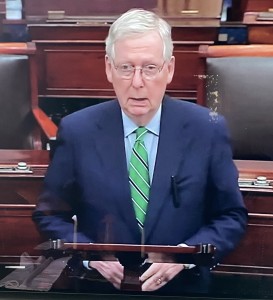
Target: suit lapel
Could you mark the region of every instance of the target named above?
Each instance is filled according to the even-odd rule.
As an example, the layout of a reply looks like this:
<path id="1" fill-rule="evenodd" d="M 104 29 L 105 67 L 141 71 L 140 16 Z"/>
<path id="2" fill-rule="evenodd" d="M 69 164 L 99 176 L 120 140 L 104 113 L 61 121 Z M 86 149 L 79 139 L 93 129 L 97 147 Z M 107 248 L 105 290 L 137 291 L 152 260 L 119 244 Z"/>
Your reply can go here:
<path id="1" fill-rule="evenodd" d="M 176 175 L 179 167 L 183 162 L 186 156 L 186 148 L 189 141 L 187 136 L 185 127 L 186 123 L 184 114 L 179 114 L 177 118 L 174 117 L 177 109 L 170 99 L 166 98 L 163 102 L 160 130 L 160 135 L 157 153 L 156 162 L 150 194 L 149 204 L 145 222 L 145 235 L 146 241 L 152 232 L 154 226 L 159 218 L 163 208 L 164 202 L 173 200 L 171 193 L 171 177 Z"/>
<path id="2" fill-rule="evenodd" d="M 115 199 L 119 217 L 123 219 L 124 223 L 131 229 L 132 235 L 136 237 L 139 241 L 140 237 L 140 234 L 131 200 L 130 190 L 128 176 L 124 143 L 124 135 L 121 112 L 118 102 L 116 101 L 111 108 L 106 111 L 103 117 L 98 123 L 98 135 L 96 142 L 98 154 L 106 169 L 107 174 L 110 174 L 112 181 L 115 181 L 116 190 L 113 194 L 113 200 Z"/>

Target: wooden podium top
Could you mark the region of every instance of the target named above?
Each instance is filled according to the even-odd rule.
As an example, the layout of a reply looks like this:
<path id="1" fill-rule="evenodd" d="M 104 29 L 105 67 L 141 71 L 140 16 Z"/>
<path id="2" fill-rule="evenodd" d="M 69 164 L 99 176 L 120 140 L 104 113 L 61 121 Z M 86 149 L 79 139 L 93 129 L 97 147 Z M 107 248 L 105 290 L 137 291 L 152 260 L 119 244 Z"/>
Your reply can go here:
<path id="1" fill-rule="evenodd" d="M 70 255 L 75 255 L 84 260 L 101 260 L 101 257 L 109 261 L 118 259 L 123 262 L 122 265 L 140 265 L 145 261 L 155 263 L 164 263 L 168 262 L 173 263 L 174 261 L 178 263 L 193 263 L 196 265 L 210 265 L 212 261 L 216 248 L 210 244 L 201 244 L 193 246 L 184 247 L 164 245 L 118 244 L 88 243 L 67 243 L 60 240 L 50 240 L 35 247 L 36 250 L 41 251 L 48 251 L 54 256 L 58 256 L 59 253 Z"/>
<path id="2" fill-rule="evenodd" d="M 112 244 L 90 243 L 63 243 L 60 249 L 75 249 L 81 251 L 103 251 L 109 252 L 107 251 L 114 252 L 138 252 L 147 253 L 151 252 L 156 253 L 165 253 L 172 254 L 170 253 L 181 254 L 195 254 L 199 253 L 208 254 L 214 254 L 215 247 L 211 245 L 202 245 L 183 247 L 164 245 L 146 245 L 124 244 Z"/>

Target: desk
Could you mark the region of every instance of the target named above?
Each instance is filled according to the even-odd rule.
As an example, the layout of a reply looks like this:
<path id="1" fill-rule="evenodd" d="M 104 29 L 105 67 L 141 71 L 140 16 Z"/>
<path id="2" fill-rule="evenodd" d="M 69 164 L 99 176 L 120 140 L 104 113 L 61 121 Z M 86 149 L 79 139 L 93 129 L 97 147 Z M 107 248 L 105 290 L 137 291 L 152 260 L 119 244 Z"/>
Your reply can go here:
<path id="1" fill-rule="evenodd" d="M 273 188 L 254 187 L 241 187 L 247 209 L 248 209 L 249 217 L 247 232 L 245 236 L 241 241 L 238 248 L 228 256 L 220 266 L 214 272 L 224 272 L 263 275 L 273 276 L 273 258 L 272 254 L 273 246 Z M 253 178 L 254 179 L 259 176 L 266 176 L 268 180 L 273 180 L 273 162 L 257 161 L 235 161 L 236 164 L 240 172 L 240 178 L 249 179 Z"/>
<path id="2" fill-rule="evenodd" d="M 273 258 L 272 254 L 273 248 L 273 188 L 241 187 L 245 203 L 249 213 L 249 218 L 247 231 L 245 236 L 241 241 L 237 248 L 229 255 L 224 260 L 218 267 L 213 270 L 213 286 L 212 290 L 217 294 L 232 297 L 236 295 L 242 297 L 272 298 L 273 292 Z M 254 179 L 258 176 L 266 176 L 271 182 L 273 178 L 273 162 L 261 161 L 234 161 L 240 172 L 240 178 L 249 179 Z"/>
<path id="3" fill-rule="evenodd" d="M 48 151 L 38 150 L 0 150 L 0 163 L 1 167 L 8 166 L 16 166 L 18 162 L 26 162 L 30 167 L 33 172 L 28 174 L 20 173 L 0 173 L 0 238 L 1 242 L 0 247 L 0 256 L 5 255 L 19 255 L 25 251 L 30 252 L 33 250 L 33 245 L 37 245 L 41 242 L 41 238 L 32 221 L 31 216 L 36 204 L 42 185 L 43 180 L 49 161 L 49 155 Z"/>
<path id="4" fill-rule="evenodd" d="M 233 292 L 237 290 L 237 295 L 257 296 L 261 295 L 268 297 L 273 295 L 273 258 L 272 254 L 273 248 L 273 189 L 245 187 L 241 189 L 250 215 L 247 233 L 237 249 L 226 258 L 217 268 L 213 270 L 215 298 L 219 295 L 232 296 Z M 31 254 L 33 247 L 42 241 L 41 237 L 32 222 L 31 218 L 49 161 L 48 151 L 34 151 L 28 150 L 20 151 L 0 150 L 1 164 L 9 165 L 24 161 L 28 163 L 33 170 L 33 174 L 11 174 L 0 174 L 0 237 L 1 241 L 0 254 L 1 259 L 8 255 L 21 255 L 25 250 Z M 273 180 L 273 162 L 255 161 L 234 161 L 240 172 L 240 178 L 255 178 L 262 175 L 266 176 L 269 180 Z M 24 293 L 6 294 L 0 294 L 0 299 L 24 299 Z M 43 294 L 44 299 L 61 299 L 59 294 L 53 297 Z M 27 295 L 27 299 L 42 299 L 39 294 L 31 294 L 31 298 Z M 96 299 L 115 299 L 115 297 L 99 295 Z M 244 291 L 244 287 L 253 288 L 248 294 Z M 84 300 L 86 296 L 82 295 L 76 298 Z M 68 295 L 68 299 L 76 296 Z"/>
<path id="5" fill-rule="evenodd" d="M 244 15 L 243 24 L 247 25 L 248 29 L 248 40 L 249 44 L 272 44 L 273 42 L 273 17 L 272 20 L 264 21 L 260 21 L 256 20 L 257 16 L 258 16 L 258 12 L 246 12 Z"/>

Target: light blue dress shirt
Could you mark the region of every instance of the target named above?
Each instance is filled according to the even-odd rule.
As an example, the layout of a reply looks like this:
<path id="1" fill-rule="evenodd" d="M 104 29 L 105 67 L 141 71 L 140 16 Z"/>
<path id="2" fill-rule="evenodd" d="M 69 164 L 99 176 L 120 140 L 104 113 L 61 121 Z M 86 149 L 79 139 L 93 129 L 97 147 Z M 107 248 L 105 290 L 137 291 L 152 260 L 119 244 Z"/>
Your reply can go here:
<path id="1" fill-rule="evenodd" d="M 152 182 L 157 152 L 159 138 L 160 126 L 161 112 L 162 106 L 160 106 L 158 110 L 150 122 L 145 126 L 148 130 L 144 137 L 144 142 L 148 155 L 149 172 L 150 178 L 150 182 Z M 122 110 L 122 116 L 124 131 L 124 139 L 126 155 L 127 166 L 129 170 L 130 159 L 132 150 L 136 137 L 136 133 L 134 132 L 138 127 Z"/>

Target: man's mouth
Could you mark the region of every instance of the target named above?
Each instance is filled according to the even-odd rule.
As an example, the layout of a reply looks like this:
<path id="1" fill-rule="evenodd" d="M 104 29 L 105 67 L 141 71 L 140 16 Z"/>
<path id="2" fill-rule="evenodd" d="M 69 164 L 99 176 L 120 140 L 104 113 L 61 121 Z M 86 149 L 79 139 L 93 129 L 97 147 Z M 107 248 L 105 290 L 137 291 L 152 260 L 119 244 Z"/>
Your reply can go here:
<path id="1" fill-rule="evenodd" d="M 132 97 L 129 99 L 136 101 L 143 101 L 147 99 L 145 98 L 136 98 Z"/>

